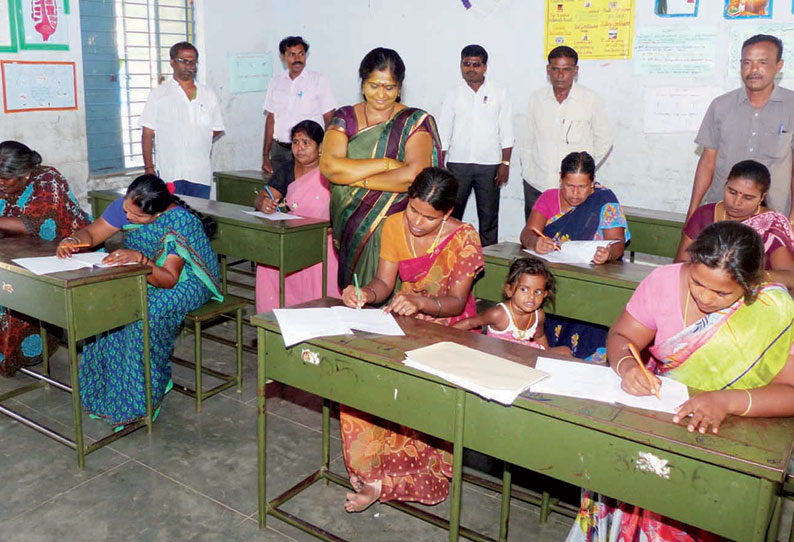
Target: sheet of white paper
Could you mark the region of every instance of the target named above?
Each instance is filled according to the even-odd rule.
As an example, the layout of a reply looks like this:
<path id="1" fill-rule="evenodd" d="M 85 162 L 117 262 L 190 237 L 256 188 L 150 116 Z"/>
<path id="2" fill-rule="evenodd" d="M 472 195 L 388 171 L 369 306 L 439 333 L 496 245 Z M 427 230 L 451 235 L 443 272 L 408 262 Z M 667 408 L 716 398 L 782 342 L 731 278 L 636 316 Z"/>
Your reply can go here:
<path id="1" fill-rule="evenodd" d="M 102 263 L 103 259 L 108 256 L 108 252 L 89 252 L 85 253 L 78 253 L 73 255 L 71 259 L 75 261 L 86 263 L 90 266 L 94 266 L 102 268 L 114 267 L 120 264 L 106 264 Z M 135 265 L 137 262 L 129 262 L 122 265 Z"/>
<path id="2" fill-rule="evenodd" d="M 531 386 L 530 392 L 544 393 L 588 399 L 610 403 L 618 403 L 628 406 L 675 414 L 675 409 L 689 398 L 688 390 L 685 385 L 669 378 L 662 377 L 661 400 L 653 396 L 639 397 L 628 394 L 620 388 L 620 379 L 610 367 L 547 358 L 539 356 L 535 367 L 550 374 L 549 378 Z"/>
<path id="3" fill-rule="evenodd" d="M 303 217 L 286 213 L 276 212 L 268 214 L 260 211 L 243 211 L 243 213 L 253 216 L 270 220 L 288 220 L 299 219 Z"/>
<path id="4" fill-rule="evenodd" d="M 328 308 L 309 308 L 305 309 L 274 309 L 273 311 L 277 319 L 284 342 L 286 347 L 317 337 L 352 334 L 351 330 L 345 323 L 338 319 L 330 317 L 331 313 Z"/>
<path id="5" fill-rule="evenodd" d="M 56 256 L 50 256 L 48 257 L 22 258 L 14 259 L 15 263 L 29 270 L 35 274 L 40 275 L 75 270 L 91 266 L 91 264 L 69 258 L 61 259 Z"/>
<path id="6" fill-rule="evenodd" d="M 330 309 L 334 317 L 342 321 L 348 328 L 371 333 L 394 336 L 401 336 L 405 334 L 391 313 L 384 312 L 380 309 L 355 309 L 341 306 L 337 306 Z"/>
<path id="7" fill-rule="evenodd" d="M 592 260 L 597 248 L 605 247 L 615 241 L 599 240 L 601 241 L 568 241 L 561 244 L 561 250 L 548 253 L 542 255 L 530 249 L 524 249 L 525 252 L 543 259 L 551 263 L 582 264 L 589 264 Z"/>
<path id="8" fill-rule="evenodd" d="M 405 365 L 437 376 L 489 399 L 508 405 L 512 404 L 516 397 L 536 382 L 546 377 L 547 373 L 483 352 L 450 342 L 441 342 L 429 346 L 406 352 Z"/>

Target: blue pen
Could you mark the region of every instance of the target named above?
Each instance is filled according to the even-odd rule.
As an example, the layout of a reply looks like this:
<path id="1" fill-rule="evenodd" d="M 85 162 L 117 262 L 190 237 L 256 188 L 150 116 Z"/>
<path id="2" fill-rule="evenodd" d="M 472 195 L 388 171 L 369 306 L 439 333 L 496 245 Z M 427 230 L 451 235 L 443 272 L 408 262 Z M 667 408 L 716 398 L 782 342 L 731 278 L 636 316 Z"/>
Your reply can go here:
<path id="1" fill-rule="evenodd" d="M 264 187 L 270 198 L 272 200 L 275 202 L 276 200 L 273 195 L 268 185 L 265 185 Z"/>
<path id="2" fill-rule="evenodd" d="M 781 135 L 784 133 L 784 124 L 780 124 L 778 134 Z"/>

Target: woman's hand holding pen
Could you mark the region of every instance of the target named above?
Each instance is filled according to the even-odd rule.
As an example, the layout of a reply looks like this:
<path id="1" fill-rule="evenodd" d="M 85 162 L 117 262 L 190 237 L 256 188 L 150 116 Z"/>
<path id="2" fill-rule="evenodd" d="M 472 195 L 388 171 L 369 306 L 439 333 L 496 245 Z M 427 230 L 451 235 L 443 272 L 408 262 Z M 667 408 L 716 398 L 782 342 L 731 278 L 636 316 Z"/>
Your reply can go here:
<path id="1" fill-rule="evenodd" d="M 91 244 L 79 242 L 81 241 L 74 237 L 67 237 L 61 240 L 61 241 L 56 249 L 56 254 L 58 258 L 68 258 L 72 256 L 72 254 L 83 248 L 89 248 Z"/>
<path id="2" fill-rule="evenodd" d="M 260 198 L 258 203 L 257 210 L 261 211 L 267 214 L 275 213 L 278 209 L 278 204 L 272 199 L 268 195 L 264 194 Z"/>

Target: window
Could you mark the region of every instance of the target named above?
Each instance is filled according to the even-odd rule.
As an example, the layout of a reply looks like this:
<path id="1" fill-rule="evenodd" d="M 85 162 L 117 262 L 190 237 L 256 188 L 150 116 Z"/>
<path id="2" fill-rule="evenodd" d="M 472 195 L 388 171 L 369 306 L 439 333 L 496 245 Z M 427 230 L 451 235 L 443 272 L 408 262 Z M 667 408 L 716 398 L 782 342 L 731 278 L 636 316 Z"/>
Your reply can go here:
<path id="1" fill-rule="evenodd" d="M 99 174 L 142 166 L 141 135 L 138 120 L 150 91 L 171 74 L 169 50 L 174 43 L 181 41 L 194 41 L 193 0 L 80 0 L 89 167 L 92 174 Z"/>

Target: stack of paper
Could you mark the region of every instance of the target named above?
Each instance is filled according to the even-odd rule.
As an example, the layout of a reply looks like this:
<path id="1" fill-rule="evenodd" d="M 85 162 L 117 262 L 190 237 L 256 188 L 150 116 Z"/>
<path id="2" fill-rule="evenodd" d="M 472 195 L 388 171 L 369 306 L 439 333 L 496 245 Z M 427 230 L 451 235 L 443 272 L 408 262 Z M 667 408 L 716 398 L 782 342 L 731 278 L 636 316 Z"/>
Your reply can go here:
<path id="1" fill-rule="evenodd" d="M 75 270 L 87 267 L 113 267 L 113 265 L 103 264 L 102 260 L 109 254 L 105 252 L 91 252 L 87 253 L 76 253 L 70 258 L 58 258 L 57 256 L 26 258 L 22 258 L 14 259 L 13 262 L 29 270 L 35 274 L 40 275 Z"/>
<path id="2" fill-rule="evenodd" d="M 662 384 L 660 392 L 661 400 L 653 395 L 640 397 L 629 394 L 620 388 L 621 379 L 610 367 L 546 358 L 538 356 L 536 367 L 550 374 L 550 378 L 532 387 L 531 392 L 568 396 L 610 403 L 618 403 L 628 406 L 670 413 L 675 413 L 675 408 L 689 399 L 688 388 L 683 384 L 669 378 L 661 377 Z"/>
<path id="3" fill-rule="evenodd" d="M 329 308 L 286 309 L 274 309 L 274 313 L 277 319 L 284 342 L 286 347 L 317 337 L 351 334 L 353 329 L 385 335 L 405 335 L 392 315 L 384 312 L 380 309 L 356 309 L 340 306 Z"/>
<path id="4" fill-rule="evenodd" d="M 614 240 L 601 240 L 597 241 L 568 241 L 560 244 L 561 251 L 553 251 L 546 254 L 540 254 L 530 249 L 524 249 L 525 252 L 553 263 L 580 264 L 587 264 L 591 263 L 597 248 L 605 247 L 615 242 Z"/>
<path id="5" fill-rule="evenodd" d="M 289 220 L 298 219 L 303 218 L 296 215 L 285 213 L 278 211 L 269 214 L 259 211 L 243 211 L 243 213 L 253 216 L 270 220 Z"/>
<path id="6" fill-rule="evenodd" d="M 532 385 L 548 376 L 545 372 L 451 342 L 441 342 L 426 347 L 406 352 L 405 365 L 437 376 L 488 399 L 510 406 L 517 396 Z"/>

